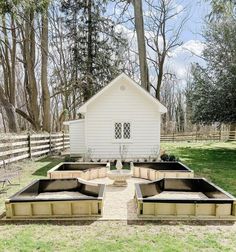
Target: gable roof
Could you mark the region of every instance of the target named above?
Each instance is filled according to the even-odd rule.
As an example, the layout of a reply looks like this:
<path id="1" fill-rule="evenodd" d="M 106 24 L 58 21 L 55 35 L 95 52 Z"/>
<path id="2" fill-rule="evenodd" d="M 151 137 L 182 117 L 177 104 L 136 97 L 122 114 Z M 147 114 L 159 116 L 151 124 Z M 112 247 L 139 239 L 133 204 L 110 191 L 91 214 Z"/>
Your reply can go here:
<path id="1" fill-rule="evenodd" d="M 145 96 L 152 102 L 155 107 L 155 104 L 158 108 L 161 114 L 162 114 L 167 112 L 167 108 L 162 104 L 154 97 L 147 91 L 132 79 L 124 73 L 122 73 L 118 76 L 107 85 L 103 88 L 97 93 L 93 96 L 79 108 L 78 112 L 82 114 L 85 114 L 87 110 L 87 106 L 95 101 L 96 99 L 102 95 L 108 90 L 116 83 L 122 79 L 124 79 L 126 80 L 136 88 L 139 92 Z"/>

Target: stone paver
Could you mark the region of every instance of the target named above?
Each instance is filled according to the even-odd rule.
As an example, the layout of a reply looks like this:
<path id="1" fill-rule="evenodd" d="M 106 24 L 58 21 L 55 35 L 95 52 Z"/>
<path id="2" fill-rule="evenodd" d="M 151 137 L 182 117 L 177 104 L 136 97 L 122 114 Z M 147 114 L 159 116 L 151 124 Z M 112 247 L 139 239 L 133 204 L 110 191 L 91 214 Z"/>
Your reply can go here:
<path id="1" fill-rule="evenodd" d="M 127 187 L 116 187 L 112 186 L 113 181 L 108 178 L 102 178 L 100 179 L 95 179 L 90 181 L 92 182 L 101 183 L 105 183 L 106 185 L 105 197 L 103 211 L 103 215 L 102 219 L 123 220 L 128 220 L 137 219 L 136 208 L 135 202 L 134 199 L 134 190 L 135 192 L 134 184 L 136 183 L 143 182 L 147 181 L 147 180 L 135 178 L 128 179 L 127 182 L 128 183 Z"/>

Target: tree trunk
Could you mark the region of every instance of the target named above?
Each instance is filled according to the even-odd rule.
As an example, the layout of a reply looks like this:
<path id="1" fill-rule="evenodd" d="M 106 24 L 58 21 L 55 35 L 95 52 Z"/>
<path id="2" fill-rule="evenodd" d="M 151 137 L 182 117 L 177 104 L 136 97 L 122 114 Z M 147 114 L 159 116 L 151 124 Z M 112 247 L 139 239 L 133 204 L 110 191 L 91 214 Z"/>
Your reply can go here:
<path id="1" fill-rule="evenodd" d="M 167 134 L 167 113 L 164 113 L 161 118 L 162 118 L 162 127 L 164 134 Z"/>
<path id="2" fill-rule="evenodd" d="M 26 113 L 23 111 L 17 108 L 15 109 L 16 113 L 18 113 L 20 115 L 30 123 L 31 123 L 34 128 L 36 128 L 34 120 Z"/>
<path id="3" fill-rule="evenodd" d="M 164 60 L 163 58 L 160 62 L 159 66 L 159 70 L 157 78 L 157 84 L 156 93 L 156 97 L 160 102 L 160 98 L 161 88 L 162 82 L 164 71 Z"/>
<path id="4" fill-rule="evenodd" d="M 10 132 L 18 132 L 18 125 L 15 110 L 14 106 L 10 103 L 4 93 L 4 91 L 2 87 L 0 85 L 0 104 L 3 106 L 7 116 L 8 120 L 9 133 Z"/>
<path id="5" fill-rule="evenodd" d="M 92 53 L 92 34 L 93 30 L 92 23 L 92 0 L 88 0 L 88 7 L 87 5 L 88 13 L 88 28 L 87 47 L 87 74 L 86 72 L 87 78 L 87 85 L 85 88 L 84 97 L 84 101 L 87 101 L 92 95 L 93 94 L 92 89 L 92 79 L 93 75 L 92 70 L 92 62 L 93 58 Z"/>
<path id="6" fill-rule="evenodd" d="M 150 87 L 149 78 L 147 61 L 146 56 L 146 48 L 145 41 L 144 26 L 143 15 L 142 4 L 141 0 L 133 0 L 134 9 L 135 21 L 135 27 L 137 35 L 138 48 L 139 58 L 140 71 L 141 79 L 141 85 L 148 91 L 150 91 Z"/>
<path id="7" fill-rule="evenodd" d="M 41 44 L 41 80 L 42 94 L 42 98 L 43 116 L 42 114 L 43 122 L 43 130 L 50 132 L 51 128 L 50 126 L 51 122 L 50 109 L 50 94 L 48 84 L 47 74 L 48 60 L 48 10 L 46 7 L 45 13 L 42 13 L 42 23 Z"/>
<path id="8" fill-rule="evenodd" d="M 156 92 L 156 97 L 160 102 L 160 96 L 161 84 L 160 75 L 158 75 L 157 85 Z"/>
<path id="9" fill-rule="evenodd" d="M 12 14 L 11 17 L 11 27 L 12 43 L 9 43 L 8 34 L 6 26 L 6 18 L 4 13 L 2 16 L 2 29 L 4 36 L 4 49 L 2 48 L 3 53 L 0 53 L 2 67 L 3 69 L 4 85 L 5 91 L 1 86 L 0 89 L 0 103 L 3 107 L 6 113 L 7 119 L 8 119 L 8 123 L 9 131 L 12 132 L 18 132 L 19 126 L 18 128 L 18 123 L 15 111 L 15 92 L 16 88 L 15 79 L 15 70 L 16 48 L 16 34 L 15 29 L 14 18 Z M 4 58 L 3 56 L 4 53 Z"/>
<path id="10" fill-rule="evenodd" d="M 10 87 L 9 89 L 10 91 L 10 101 L 11 103 L 15 108 L 16 104 L 16 85 L 15 76 L 16 58 L 16 30 L 14 18 L 14 14 L 12 12 L 11 17 L 11 28 L 12 42 L 11 59 L 11 82 L 9 83 Z"/>
<path id="11" fill-rule="evenodd" d="M 7 132 L 6 127 L 5 121 L 4 114 L 2 107 L 0 107 L 1 111 L 2 121 L 4 129 L 4 133 L 6 133 Z"/>
<path id="12" fill-rule="evenodd" d="M 76 110 L 76 97 L 75 90 L 73 90 L 72 93 L 72 102 L 73 106 L 72 104 L 73 108 L 73 111 L 72 109 L 73 112 L 72 111 L 73 114 L 73 120 L 75 120 L 77 115 Z"/>
<path id="13" fill-rule="evenodd" d="M 4 76 L 5 94 L 10 100 L 11 95 L 10 91 L 11 77 L 12 77 L 11 73 L 11 69 L 9 53 L 10 44 L 9 43 L 7 31 L 6 26 L 6 18 L 5 14 L 3 14 L 2 19 L 2 29 L 4 36 L 4 48 L 3 52 L 4 56 Z"/>
<path id="14" fill-rule="evenodd" d="M 40 130 L 39 110 L 38 99 L 38 93 L 36 80 L 35 75 L 35 41 L 34 20 L 34 11 L 35 10 L 31 9 L 28 14 L 28 20 L 26 20 L 25 26 L 25 30 L 24 49 L 25 63 L 26 71 L 25 76 L 27 93 L 29 98 L 27 104 L 28 111 L 30 116 L 34 122 L 35 128 L 36 131 Z"/>

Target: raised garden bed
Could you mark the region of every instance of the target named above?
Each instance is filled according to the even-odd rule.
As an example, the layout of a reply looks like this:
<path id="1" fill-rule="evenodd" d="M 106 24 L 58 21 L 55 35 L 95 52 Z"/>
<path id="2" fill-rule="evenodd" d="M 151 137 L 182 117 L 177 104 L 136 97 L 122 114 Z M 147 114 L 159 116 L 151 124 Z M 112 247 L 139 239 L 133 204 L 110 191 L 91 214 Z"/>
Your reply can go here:
<path id="1" fill-rule="evenodd" d="M 190 178 L 194 177 L 194 172 L 191 170 L 186 166 L 180 162 L 173 161 L 170 161 L 166 162 L 134 162 L 133 165 L 133 176 L 136 177 L 145 179 L 150 180 L 155 180 L 163 178 Z"/>
<path id="2" fill-rule="evenodd" d="M 152 182 L 135 184 L 135 196 L 137 204 L 137 212 L 140 217 L 154 217 L 158 218 L 167 217 L 171 217 L 175 218 L 179 217 L 183 217 L 191 219 L 236 219 L 236 201 L 234 197 L 217 186 L 203 178 L 190 178 L 186 179 L 182 178 L 164 178 L 160 180 Z"/>
<path id="3" fill-rule="evenodd" d="M 98 162 L 62 162 L 48 171 L 48 177 L 52 179 L 67 178 L 79 178 L 87 180 L 106 177 L 107 170 L 106 165 L 106 163 Z"/>
<path id="4" fill-rule="evenodd" d="M 71 217 L 92 216 L 102 216 L 102 204 L 104 196 L 105 185 L 99 184 L 94 184 L 76 179 L 40 179 L 33 182 L 6 200 L 5 204 L 6 206 L 6 217 L 12 219 L 20 219 L 43 218 L 66 217 L 73 218 Z"/>

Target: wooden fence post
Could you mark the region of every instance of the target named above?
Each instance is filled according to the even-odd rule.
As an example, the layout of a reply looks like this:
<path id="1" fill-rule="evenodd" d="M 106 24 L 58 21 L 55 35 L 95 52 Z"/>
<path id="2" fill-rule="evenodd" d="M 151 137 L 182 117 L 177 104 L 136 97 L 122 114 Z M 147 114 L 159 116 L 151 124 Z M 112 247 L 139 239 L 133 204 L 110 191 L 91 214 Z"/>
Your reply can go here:
<path id="1" fill-rule="evenodd" d="M 65 148 L 65 140 L 64 131 L 62 131 L 63 137 L 62 135 L 63 141 L 63 152 Z"/>
<path id="2" fill-rule="evenodd" d="M 31 159 L 32 158 L 31 145 L 31 136 L 29 131 L 28 136 L 28 140 L 27 138 L 28 142 L 28 148 L 29 158 Z"/>
<path id="3" fill-rule="evenodd" d="M 52 145 L 51 136 L 51 131 L 49 134 L 49 152 L 51 155 L 52 149 L 51 143 Z"/>

